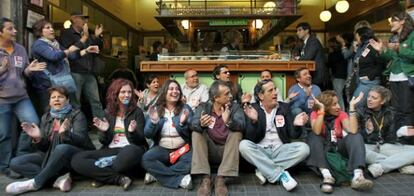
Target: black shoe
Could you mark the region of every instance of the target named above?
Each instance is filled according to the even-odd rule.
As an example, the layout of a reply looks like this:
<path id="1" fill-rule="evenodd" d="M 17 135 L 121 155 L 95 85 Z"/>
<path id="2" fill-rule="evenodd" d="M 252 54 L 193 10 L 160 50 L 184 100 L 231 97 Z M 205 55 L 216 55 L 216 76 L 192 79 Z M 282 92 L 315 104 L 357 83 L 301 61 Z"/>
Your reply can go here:
<path id="1" fill-rule="evenodd" d="M 15 172 L 9 168 L 5 168 L 7 169 L 3 169 L 1 172 L 6 176 L 12 179 L 20 179 L 24 177 L 20 174 Z"/>
<path id="2" fill-rule="evenodd" d="M 119 181 L 119 185 L 125 190 L 123 191 L 127 191 L 130 187 L 131 183 L 132 185 L 132 181 L 129 177 L 125 176 L 122 176 L 124 177 L 121 177 Z"/>
<path id="3" fill-rule="evenodd" d="M 105 185 L 101 182 L 94 180 L 93 182 L 92 180 L 91 186 L 95 188 L 97 188 L 102 186 Z"/>

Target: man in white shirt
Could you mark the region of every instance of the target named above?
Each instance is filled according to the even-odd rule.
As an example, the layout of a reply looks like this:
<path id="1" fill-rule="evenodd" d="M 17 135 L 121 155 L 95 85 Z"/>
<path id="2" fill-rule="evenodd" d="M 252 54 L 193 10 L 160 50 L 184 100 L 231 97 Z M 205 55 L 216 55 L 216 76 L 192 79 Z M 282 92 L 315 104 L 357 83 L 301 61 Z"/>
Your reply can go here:
<path id="1" fill-rule="evenodd" d="M 208 87 L 203 84 L 201 84 L 200 85 L 197 71 L 196 71 L 192 69 L 188 69 L 184 74 L 184 75 L 186 82 L 183 86 L 182 90 L 187 104 L 194 110 L 199 104 L 199 103 L 208 101 L 209 98 L 208 93 Z"/>

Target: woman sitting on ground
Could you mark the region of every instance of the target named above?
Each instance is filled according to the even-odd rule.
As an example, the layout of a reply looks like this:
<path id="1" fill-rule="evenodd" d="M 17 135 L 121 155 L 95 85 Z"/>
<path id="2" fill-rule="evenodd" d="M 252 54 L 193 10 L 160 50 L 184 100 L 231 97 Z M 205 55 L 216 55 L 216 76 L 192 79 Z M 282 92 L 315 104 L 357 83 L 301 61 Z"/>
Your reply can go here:
<path id="1" fill-rule="evenodd" d="M 191 133 L 190 135 L 189 124 L 192 118 L 193 113 L 190 107 L 182 101 L 182 91 L 178 82 L 174 80 L 167 80 L 161 90 L 161 93 L 156 105 L 157 107 L 152 106 L 148 113 L 149 117 L 146 121 L 145 132 L 145 137 L 155 140 L 155 146 L 143 155 L 142 167 L 148 172 L 145 177 L 145 183 L 147 184 L 153 181 L 158 180 L 163 186 L 171 188 L 181 188 L 192 189 L 192 182 L 190 173 L 192 153 L 190 145 Z"/>
<path id="2" fill-rule="evenodd" d="M 16 157 L 11 160 L 10 166 L 12 170 L 30 179 L 22 182 L 16 182 L 9 184 L 6 188 L 6 192 L 12 194 L 19 194 L 30 191 L 35 191 L 45 186 L 51 180 L 55 180 L 53 187 L 58 188 L 62 191 L 69 191 L 71 188 L 71 179 L 69 171 L 71 170 L 70 163 L 73 155 L 84 150 L 90 150 L 95 149 L 88 135 L 88 128 L 86 119 L 82 112 L 77 109 L 73 109 L 71 104 L 69 104 L 68 93 L 63 87 L 52 87 L 48 89 L 49 95 L 49 104 L 50 110 L 42 116 L 40 128 L 35 124 L 22 123 L 22 129 L 32 138 L 34 147 L 37 147 L 37 152 L 26 154 Z"/>
<path id="3" fill-rule="evenodd" d="M 310 148 L 310 153 L 307 164 L 321 173 L 323 177 L 323 182 L 321 186 L 321 191 L 325 193 L 332 193 L 335 179 L 332 175 L 327 159 L 326 154 L 327 151 L 335 150 L 343 156 L 349 159 L 347 165 L 347 173 L 354 177 L 351 182 L 351 188 L 358 190 L 366 190 L 371 189 L 373 185 L 372 181 L 368 180 L 364 178 L 363 169 L 365 166 L 365 151 L 363 138 L 357 131 L 355 124 L 350 124 L 348 116 L 345 112 L 341 111 L 335 91 L 323 91 L 315 100 L 314 110 L 311 114 L 311 123 L 312 131 L 308 135 L 307 142 Z M 362 99 L 362 94 L 361 94 L 356 100 Z M 355 98 L 351 101 L 355 102 Z"/>
<path id="4" fill-rule="evenodd" d="M 378 86 L 371 89 L 368 94 L 366 106 L 361 109 L 355 110 L 355 103 L 350 102 L 350 121 L 359 125 L 359 131 L 364 137 L 366 153 L 366 161 L 369 165 L 368 170 L 374 178 L 380 177 L 383 173 L 387 173 L 396 169 L 399 169 L 401 173 L 410 174 L 414 174 L 414 165 L 410 165 L 414 163 L 414 146 L 401 144 L 403 141 L 401 137 L 410 135 L 414 133 L 414 129 L 406 127 L 398 130 L 395 128 L 394 111 L 391 106 L 388 105 L 391 99 L 391 91 L 383 86 Z"/>
<path id="5" fill-rule="evenodd" d="M 137 98 L 133 92 L 133 84 L 129 80 L 121 79 L 116 79 L 111 84 L 108 89 L 106 100 L 107 104 L 105 118 L 103 119 L 94 118 L 93 121 L 99 132 L 99 140 L 103 146 L 100 150 L 86 151 L 75 155 L 71 163 L 74 170 L 80 174 L 97 180 L 91 185 L 97 186 L 102 183 L 107 184 L 115 184 L 120 185 L 125 191 L 129 188 L 132 181 L 130 175 L 132 171 L 139 168 L 142 156 L 147 148 L 147 144 L 144 135 L 144 115 L 141 109 L 136 106 Z"/>

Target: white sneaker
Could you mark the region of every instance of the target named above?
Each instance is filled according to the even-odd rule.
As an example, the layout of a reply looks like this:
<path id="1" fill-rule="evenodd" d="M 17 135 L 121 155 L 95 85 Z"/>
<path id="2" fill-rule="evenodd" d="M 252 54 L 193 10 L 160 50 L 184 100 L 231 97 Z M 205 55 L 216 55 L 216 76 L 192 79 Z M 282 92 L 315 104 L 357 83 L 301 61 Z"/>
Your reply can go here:
<path id="1" fill-rule="evenodd" d="M 287 191 L 291 191 L 292 190 L 298 185 L 297 181 L 291 177 L 288 171 L 285 171 L 280 175 L 279 180 L 281 181 L 282 185 Z"/>
<path id="2" fill-rule="evenodd" d="M 71 190 L 72 179 L 71 178 L 70 173 L 67 173 L 63 175 L 56 179 L 53 185 L 54 188 L 58 188 L 59 189 L 63 192 L 67 192 Z"/>
<path id="3" fill-rule="evenodd" d="M 368 166 L 368 170 L 373 177 L 376 178 L 383 175 L 384 170 L 383 169 L 381 165 L 376 163 L 375 163 L 373 164 L 372 164 Z"/>
<path id="4" fill-rule="evenodd" d="M 187 189 L 191 190 L 192 188 L 192 179 L 190 174 L 186 174 L 188 175 L 185 175 L 181 181 L 179 186 L 185 189 Z"/>
<path id="5" fill-rule="evenodd" d="M 412 165 L 407 165 L 405 166 L 404 166 L 399 169 L 400 173 L 405 174 L 413 175 L 414 173 L 414 166 Z"/>
<path id="6" fill-rule="evenodd" d="M 158 180 L 156 178 L 149 173 L 146 173 L 144 179 L 144 184 L 149 184 L 153 182 L 155 182 Z"/>
<path id="7" fill-rule="evenodd" d="M 365 191 L 372 189 L 373 183 L 372 181 L 364 178 L 364 176 L 359 176 L 351 181 L 351 188 L 356 189 L 354 190 Z"/>
<path id="8" fill-rule="evenodd" d="M 7 193 L 15 195 L 23 193 L 30 191 L 34 191 L 36 190 L 35 186 L 35 182 L 34 179 L 32 179 L 28 180 L 19 182 L 14 182 L 6 186 L 5 190 L 6 192 Z"/>
<path id="9" fill-rule="evenodd" d="M 255 171 L 255 174 L 257 178 L 258 178 L 261 185 L 264 185 L 265 184 L 267 180 L 263 175 L 257 168 Z"/>

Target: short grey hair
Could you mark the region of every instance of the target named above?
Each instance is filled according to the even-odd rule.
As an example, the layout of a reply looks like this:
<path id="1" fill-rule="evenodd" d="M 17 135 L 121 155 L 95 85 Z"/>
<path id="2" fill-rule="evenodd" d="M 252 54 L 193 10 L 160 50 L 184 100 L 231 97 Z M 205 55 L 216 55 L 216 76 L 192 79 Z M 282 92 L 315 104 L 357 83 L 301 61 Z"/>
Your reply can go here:
<path id="1" fill-rule="evenodd" d="M 209 97 L 212 102 L 214 102 L 214 97 L 218 95 L 219 93 L 219 86 L 227 87 L 227 88 L 231 89 L 228 84 L 227 82 L 219 80 L 217 80 L 213 82 L 209 90 Z"/>

